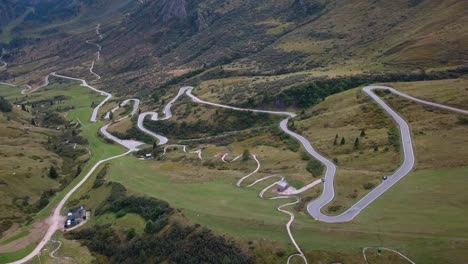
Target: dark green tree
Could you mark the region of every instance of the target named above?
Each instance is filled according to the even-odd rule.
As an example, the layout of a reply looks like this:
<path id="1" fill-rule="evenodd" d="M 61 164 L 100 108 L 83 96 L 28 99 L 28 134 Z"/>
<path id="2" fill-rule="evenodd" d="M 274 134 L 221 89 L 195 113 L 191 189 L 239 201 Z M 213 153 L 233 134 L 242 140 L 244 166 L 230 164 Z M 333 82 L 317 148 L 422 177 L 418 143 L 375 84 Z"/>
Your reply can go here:
<path id="1" fill-rule="evenodd" d="M 136 232 L 134 228 L 132 228 L 128 231 L 127 236 L 127 240 L 130 240 L 136 236 Z"/>
<path id="2" fill-rule="evenodd" d="M 249 150 L 245 149 L 243 152 L 242 156 L 242 160 L 245 161 L 247 161 L 249 159 L 250 155 L 250 154 Z"/>
<path id="3" fill-rule="evenodd" d="M 338 144 L 337 140 L 338 142 L 338 135 L 337 133 L 334 139 L 333 145 L 337 145 Z"/>
<path id="4" fill-rule="evenodd" d="M 289 123 L 289 128 L 291 129 L 295 129 L 295 125 L 294 121 L 291 121 L 290 125 Z"/>
<path id="5" fill-rule="evenodd" d="M 54 166 L 51 166 L 49 170 L 49 177 L 52 179 L 56 179 L 58 178 L 58 174 Z"/>
<path id="6" fill-rule="evenodd" d="M 342 137 L 340 144 L 343 145 L 346 143 L 345 139 L 346 138 Z"/>
<path id="7" fill-rule="evenodd" d="M 354 147 L 355 149 L 359 148 L 359 138 L 356 138 L 354 142 Z"/>
<path id="8" fill-rule="evenodd" d="M 153 234 L 157 232 L 158 231 L 155 224 L 152 220 L 150 220 L 146 223 L 145 227 L 144 232 L 149 234 Z"/>
<path id="9" fill-rule="evenodd" d="M 3 112 L 11 112 L 12 108 L 11 104 L 3 97 L 0 96 L 0 111 Z"/>
<path id="10" fill-rule="evenodd" d="M 152 151 L 152 155 L 155 157 L 159 155 L 160 149 L 160 148 L 156 141 L 154 141 L 153 144 Z"/>
<path id="11" fill-rule="evenodd" d="M 363 128 L 360 133 L 360 137 L 365 137 L 366 135 L 365 131 Z"/>
<path id="12" fill-rule="evenodd" d="M 154 93 L 152 96 L 153 101 L 154 103 L 158 103 L 160 99 L 160 95 L 158 93 Z"/>

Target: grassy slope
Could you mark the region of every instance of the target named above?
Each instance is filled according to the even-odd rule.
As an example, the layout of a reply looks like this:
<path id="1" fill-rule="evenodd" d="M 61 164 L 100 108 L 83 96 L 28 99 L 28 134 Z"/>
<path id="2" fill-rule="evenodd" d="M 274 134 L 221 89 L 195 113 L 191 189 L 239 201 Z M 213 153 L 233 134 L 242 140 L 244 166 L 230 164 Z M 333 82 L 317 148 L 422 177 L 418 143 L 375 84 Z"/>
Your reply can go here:
<path id="1" fill-rule="evenodd" d="M 13 107 L 13 113 L 0 113 L 0 141 L 2 158 L 0 161 L 0 179 L 3 183 L 0 192 L 1 201 L 0 205 L 2 209 L 0 214 L 0 218 L 10 218 L 20 211 L 13 203 L 12 198 L 20 198 L 29 197 L 29 204 L 36 202 L 43 191 L 49 188 L 57 188 L 59 183 L 45 176 L 49 167 L 53 164 L 59 167 L 62 161 L 56 154 L 48 150 L 44 145 L 47 141 L 47 134 L 57 133 L 52 130 L 28 126 L 31 118 L 30 114 L 20 110 L 19 108 Z M 4 96 L 9 102 L 13 101 L 17 98 L 22 97 L 20 88 L 0 85 L 0 96 Z"/>
<path id="2" fill-rule="evenodd" d="M 89 107 L 92 101 L 99 102 L 102 98 L 95 93 L 87 89 L 83 91 L 84 87 L 79 87 L 79 89 L 75 91 L 78 94 L 73 95 L 72 98 L 77 98 L 73 96 L 81 96 L 81 100 L 74 99 L 75 102 L 79 102 L 80 107 L 68 114 L 67 118 L 71 120 L 79 120 L 83 124 L 81 128 L 82 130 L 81 135 L 88 139 L 89 143 L 88 147 L 92 154 L 92 157 L 79 177 L 73 182 L 77 183 L 89 170 L 96 162 L 104 158 L 110 157 L 118 154 L 123 153 L 124 149 L 117 145 L 109 145 L 97 136 L 97 130 L 104 124 L 100 123 L 93 123 L 89 121 L 93 109 Z M 69 189 L 71 189 L 74 185 L 73 183 L 66 188 L 58 195 L 54 199 L 45 210 L 41 211 L 41 215 L 44 216 L 48 214 L 50 207 L 58 202 Z"/>
<path id="3" fill-rule="evenodd" d="M 210 25 L 186 41 L 179 40 L 173 45 L 158 45 L 159 41 L 170 42 L 171 37 L 160 37 L 155 31 L 160 28 L 147 21 L 153 17 L 143 15 L 136 23 L 141 30 L 119 22 L 119 12 L 105 13 L 107 3 L 91 10 L 86 10 L 74 21 L 57 21 L 49 25 L 25 26 L 25 35 L 40 36 L 45 40 L 25 49 L 25 56 L 16 60 L 23 68 L 12 66 L 12 73 L 35 67 L 36 71 L 23 72 L 27 80 L 39 80 L 38 70 L 52 71 L 52 67 L 75 69 L 90 53 L 91 45 L 82 45 L 82 40 L 94 38 L 93 28 L 98 22 L 103 24 L 102 31 L 105 35 L 102 65 L 97 67 L 102 74 L 107 87 L 127 94 L 135 92 L 145 95 L 163 84 L 175 72 L 185 72 L 196 69 L 203 64 L 207 65 L 238 53 L 246 57 L 223 66 L 225 71 L 243 70 L 247 73 L 259 74 L 263 71 L 290 70 L 309 77 L 319 75 L 342 75 L 370 71 L 412 69 L 453 66 L 466 63 L 466 17 L 463 13 L 465 5 L 463 1 L 452 0 L 441 2 L 436 0 L 414 1 L 421 3 L 410 8 L 407 0 L 373 2 L 360 0 L 345 0 L 338 4 L 331 1 L 304 1 L 326 3 L 328 12 L 301 27 L 299 22 L 313 18 L 299 14 L 289 17 L 285 14 L 276 16 L 272 9 L 290 11 L 291 2 L 270 0 L 255 4 L 259 7 L 246 9 L 245 2 L 226 3 L 222 1 L 200 1 L 204 11 L 206 6 L 216 9 L 205 13 L 218 12 L 219 17 Z M 127 5 L 124 13 L 139 5 L 138 1 L 120 0 L 115 5 Z M 232 12 L 247 16 L 242 19 L 231 18 Z M 70 33 L 73 37 L 58 37 L 62 32 Z M 249 15 L 252 9 L 258 15 Z M 155 47 L 164 47 L 167 53 Z M 49 26 L 53 33 L 45 29 Z M 214 67 L 206 72 L 218 69 Z M 294 30 L 286 35 L 287 30 Z M 149 10 L 154 13 L 159 10 Z"/>
<path id="4" fill-rule="evenodd" d="M 463 250 L 468 233 L 464 224 L 467 219 L 459 213 L 467 209 L 461 183 L 468 171 L 459 158 L 454 168 L 434 168 L 434 166 L 413 172 L 363 213 L 357 220 L 351 223 L 331 225 L 315 222 L 303 213 L 299 214 L 298 220 L 293 226 L 296 237 L 312 259 L 319 256 L 323 259 L 335 260 L 340 259 L 355 262 L 360 261 L 360 249 L 366 246 L 383 245 L 403 251 L 418 262 L 425 263 L 457 263 L 467 257 Z M 233 184 L 242 173 L 225 171 L 209 181 L 199 182 L 182 181 L 173 175 L 175 169 L 181 173 L 198 170 L 197 174 L 191 173 L 192 177 L 203 177 L 206 172 L 190 165 L 164 167 L 147 162 L 126 158 L 113 162 L 109 179 L 123 183 L 132 190 L 167 200 L 174 206 L 180 208 L 193 220 L 216 230 L 248 239 L 266 238 L 281 241 L 285 244 L 290 243 L 284 231 L 284 224 L 287 217 L 275 211 L 274 206 L 279 203 L 261 200 L 256 197 L 260 187 L 249 189 L 239 189 Z M 317 107 L 337 111 L 335 120 L 331 114 L 324 113 L 314 118 L 328 119 L 330 123 L 337 126 L 341 134 L 357 134 L 360 122 L 370 125 L 380 119 L 373 119 L 368 123 L 364 121 L 366 115 L 360 116 L 360 121 L 340 127 L 344 121 L 356 113 L 349 110 L 352 104 L 368 104 L 364 97 L 360 99 L 355 96 L 356 91 L 349 91 L 342 94 L 330 97 L 328 101 Z M 381 170 L 389 172 L 398 162 L 399 155 L 381 151 L 375 158 L 368 160 L 376 153 L 362 154 L 344 154 L 344 167 L 371 168 L 377 173 Z M 432 155 L 437 155 L 437 145 L 427 145 L 419 135 L 415 135 L 416 156 L 424 159 L 418 163 L 418 169 Z M 319 149 L 327 149 L 336 132 L 331 133 L 318 123 L 315 127 L 308 127 L 313 140 L 313 134 L 324 135 L 327 139 L 322 140 L 328 144 L 317 142 Z M 386 132 L 368 128 L 368 139 L 386 144 Z M 430 117 L 434 115 L 439 119 L 437 111 L 423 112 L 427 109 L 417 105 L 410 104 L 426 122 L 433 122 Z M 436 135 L 442 133 L 448 128 L 460 137 L 464 128 L 454 124 L 448 127 L 435 123 L 439 128 L 432 133 Z M 342 179 L 344 174 L 339 174 L 337 184 L 338 190 L 350 190 L 350 178 Z M 459 154 L 460 148 L 450 155 L 438 156 L 437 166 Z M 445 84 L 459 83 L 458 88 L 452 90 L 456 95 L 464 86 L 461 80 L 448 80 Z M 437 89 L 433 89 L 432 98 L 444 102 L 444 95 Z M 460 144 L 454 136 L 452 140 L 446 140 L 445 144 L 452 146 Z M 403 84 L 408 87 L 425 85 L 419 82 Z M 413 131 L 422 124 L 410 121 Z M 348 116 L 340 117 L 345 112 L 350 112 Z M 333 105 L 333 99 L 342 104 Z M 426 81 L 426 86 L 435 84 Z M 425 144 L 427 149 L 419 150 Z M 426 254 L 430 251 L 438 254 Z M 405 110 L 401 109 L 404 116 Z"/>
<path id="5" fill-rule="evenodd" d="M 459 182 L 464 181 L 468 168 L 442 169 L 435 171 L 421 171 L 413 173 L 380 199 L 360 216 L 356 222 L 338 225 L 329 225 L 315 222 L 308 216 L 300 214 L 298 221 L 294 223 L 294 234 L 306 251 L 335 251 L 358 256 L 361 247 L 373 245 L 381 245 L 399 249 L 407 253 L 417 261 L 424 263 L 433 263 L 437 259 L 446 263 L 456 263 L 456 259 L 467 257 L 463 252 L 464 241 L 468 235 L 465 225 L 466 217 L 461 217 L 460 212 L 466 209 L 463 187 Z M 280 241 L 286 246 L 289 242 L 283 227 L 288 218 L 273 208 L 280 203 L 258 199 L 257 194 L 260 188 L 240 189 L 234 186 L 235 179 L 226 174 L 226 179 L 202 183 L 175 183 L 161 171 L 153 170 L 149 162 L 144 162 L 129 158 L 123 158 L 112 163 L 110 180 L 121 182 L 132 190 L 169 201 L 173 206 L 181 209 L 193 221 L 230 235 L 247 239 L 264 239 Z M 446 209 L 439 203 L 441 199 L 449 201 L 450 206 Z M 426 251 L 439 250 L 441 254 L 427 256 Z M 452 219 L 449 225 L 439 226 L 447 219 Z M 461 241 L 452 249 L 453 241 Z M 452 248 L 449 255 L 442 250 Z"/>
<path id="6" fill-rule="evenodd" d="M 14 33 L 11 31 L 14 31 L 15 27 L 16 27 L 21 24 L 26 16 L 30 13 L 34 11 L 32 8 L 28 8 L 22 15 L 18 16 L 15 20 L 11 21 L 8 25 L 3 28 L 2 27 L 2 31 L 0 35 L 0 43 L 10 43 L 13 38 L 14 38 Z"/>
<path id="7" fill-rule="evenodd" d="M 60 263 L 92 263 L 95 259 L 87 249 L 86 247 L 81 245 L 78 241 L 68 240 L 64 239 L 62 234 L 59 232 L 57 232 L 52 239 L 61 241 L 62 245 L 55 255 L 60 257 Z M 57 263 L 57 260 L 51 257 L 50 257 L 49 253 L 57 248 L 57 244 L 48 244 L 45 249 L 43 253 L 38 257 L 28 262 L 28 264 L 52 264 Z M 73 261 L 68 258 L 73 258 Z"/>
<path id="8" fill-rule="evenodd" d="M 294 232 L 299 242 L 308 253 L 311 259 L 315 258 L 356 262 L 360 261 L 360 248 L 365 246 L 382 245 L 398 249 L 408 254 L 418 262 L 427 263 L 457 263 L 467 257 L 463 250 L 468 232 L 464 224 L 466 220 L 458 213 L 467 209 L 460 183 L 468 172 L 466 167 L 460 168 L 426 169 L 413 172 L 363 213 L 354 223 L 332 225 L 317 223 L 302 213 L 298 213 L 298 220 L 293 224 Z M 274 241 L 280 241 L 291 249 L 284 227 L 288 217 L 274 210 L 279 201 L 266 201 L 256 198 L 261 186 L 250 189 L 240 189 L 235 186 L 235 180 L 246 173 L 237 171 L 220 171 L 216 173 L 198 165 L 194 162 L 188 162 L 183 165 L 163 165 L 171 162 L 158 163 L 137 160 L 131 157 L 127 157 L 113 161 L 108 174 L 109 179 L 124 183 L 130 190 L 154 196 L 169 201 L 174 207 L 182 208 L 184 213 L 193 221 L 227 234 L 246 239 L 260 239 L 267 238 Z M 88 118 L 83 111 L 82 115 L 69 115 L 70 118 L 83 117 L 82 121 Z M 242 171 L 248 171 L 252 169 L 253 164 L 247 163 Z M 448 200 L 449 207 L 443 207 L 440 200 Z M 186 179 L 190 177 L 201 177 L 205 180 Z M 437 251 L 437 254 L 427 255 L 428 251 Z M 83 187 L 76 196 L 84 195 Z M 439 96 L 435 90 L 434 101 Z M 110 146 L 101 144 L 103 150 Z M 176 178 L 182 173 L 184 179 Z M 92 183 L 91 179 L 87 184 L 88 188 Z M 89 130 L 88 135 L 95 136 Z M 418 138 L 415 134 L 416 146 Z M 446 224 L 448 218 L 450 222 Z"/>
<path id="9" fill-rule="evenodd" d="M 124 152 L 124 150 L 120 147 L 116 145 L 110 145 L 102 141 L 97 135 L 97 131 L 102 125 L 102 123 L 92 123 L 88 120 L 91 115 L 92 109 L 90 105 L 92 101 L 98 101 L 103 98 L 92 91 L 79 86 L 73 86 L 67 89 L 60 89 L 61 85 L 52 85 L 39 91 L 32 96 L 36 99 L 47 98 L 58 95 L 66 95 L 69 99 L 64 104 L 68 106 L 73 106 L 76 108 L 68 114 L 67 118 L 71 120 L 80 120 L 82 124 L 81 131 L 82 129 L 81 135 L 87 138 L 89 142 L 88 147 L 93 155 L 81 174 L 67 187 L 53 198 L 47 207 L 42 210 L 36 215 L 36 219 L 41 219 L 49 215 L 52 209 L 58 202 L 89 170 L 97 161 L 107 157 L 110 157 Z M 20 257 L 25 255 L 30 251 L 26 250 L 23 250 L 19 253 L 15 254 L 15 257 Z M 0 254 L 0 257 L 5 257 L 9 256 L 9 252 L 4 254 Z"/>
<path id="10" fill-rule="evenodd" d="M 308 60 L 330 64 L 327 69 L 339 68 L 348 69 L 380 70 L 387 66 L 412 67 L 421 67 L 446 66 L 446 62 L 450 61 L 456 64 L 462 64 L 466 58 L 464 52 L 468 39 L 463 25 L 467 23 L 467 16 L 462 14 L 466 4 L 456 0 L 444 1 L 411 1 L 419 4 L 411 6 L 407 0 L 400 0 L 388 2 L 373 2 L 358 0 L 348 0 L 334 6 L 327 14 L 281 38 L 274 46 L 288 52 L 296 51 L 303 52 L 308 55 Z"/>

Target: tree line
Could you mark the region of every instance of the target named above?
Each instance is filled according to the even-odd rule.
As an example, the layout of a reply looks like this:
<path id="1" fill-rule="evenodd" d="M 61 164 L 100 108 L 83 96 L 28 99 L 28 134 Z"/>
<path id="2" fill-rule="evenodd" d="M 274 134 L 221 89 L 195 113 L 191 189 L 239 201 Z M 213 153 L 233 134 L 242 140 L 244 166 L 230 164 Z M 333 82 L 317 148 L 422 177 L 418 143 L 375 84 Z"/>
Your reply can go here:
<path id="1" fill-rule="evenodd" d="M 274 96 L 268 93 L 264 93 L 258 101 L 257 99 L 253 105 L 251 101 L 248 106 L 261 106 L 290 107 L 306 108 L 317 104 L 328 96 L 344 91 L 360 86 L 378 82 L 405 82 L 448 79 L 457 78 L 468 73 L 468 67 L 461 67 L 445 71 L 429 72 L 422 71 L 417 73 L 393 73 L 373 75 L 357 75 L 353 76 L 328 79 L 324 78 L 315 80 L 305 85 L 298 86 L 282 91 Z"/>

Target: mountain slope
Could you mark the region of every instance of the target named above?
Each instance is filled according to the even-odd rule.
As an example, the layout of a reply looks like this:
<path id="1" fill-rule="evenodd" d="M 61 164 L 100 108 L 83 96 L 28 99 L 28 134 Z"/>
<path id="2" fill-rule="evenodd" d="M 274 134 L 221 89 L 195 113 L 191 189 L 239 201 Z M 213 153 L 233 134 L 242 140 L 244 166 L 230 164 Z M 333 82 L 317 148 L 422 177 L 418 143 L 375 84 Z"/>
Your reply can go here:
<path id="1" fill-rule="evenodd" d="M 214 79 L 228 76 L 297 73 L 307 75 L 330 75 L 369 72 L 388 72 L 450 67 L 466 64 L 468 60 L 468 30 L 463 25 L 468 22 L 464 11 L 467 6 L 466 1 L 448 0 L 443 1 L 429 0 L 364 1 L 358 0 L 327 1 L 321 0 L 280 0 L 248 1 L 193 0 L 128 1 L 99 1 L 93 2 L 81 1 L 82 7 L 78 16 L 79 21 L 53 27 L 56 33 L 42 35 L 42 40 L 34 42 L 35 57 L 24 60 L 21 55 L 15 59 L 22 64 L 30 62 L 36 65 L 41 61 L 41 68 L 47 73 L 49 68 L 73 69 L 74 73 L 85 76 L 94 47 L 85 44 L 84 39 L 93 38 L 95 24 L 101 23 L 105 37 L 103 41 L 102 60 L 94 67 L 104 78 L 103 86 L 125 93 L 147 93 L 171 83 L 173 79 L 185 74 L 203 72 L 204 79 Z M 116 10 L 109 16 L 103 14 L 112 8 Z M 38 32 L 33 26 L 30 32 Z"/>
<path id="2" fill-rule="evenodd" d="M 14 19 L 25 11 L 25 7 L 23 5 L 13 2 L 15 1 L 9 0 L 5 0 L 0 2 L 0 28 L 6 27 L 5 26 L 9 23 L 14 20 Z"/>

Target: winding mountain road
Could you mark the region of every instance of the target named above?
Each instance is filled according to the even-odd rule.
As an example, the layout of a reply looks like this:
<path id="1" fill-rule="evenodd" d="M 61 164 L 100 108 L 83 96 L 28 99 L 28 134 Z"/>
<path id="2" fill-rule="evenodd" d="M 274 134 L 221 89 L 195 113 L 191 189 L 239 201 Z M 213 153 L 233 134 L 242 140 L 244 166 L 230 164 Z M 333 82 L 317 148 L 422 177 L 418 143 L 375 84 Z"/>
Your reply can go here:
<path id="1" fill-rule="evenodd" d="M 326 162 L 322 162 L 326 167 L 324 188 L 321 196 L 308 204 L 307 209 L 308 213 L 317 220 L 330 223 L 334 223 L 347 222 L 353 219 L 364 209 L 409 173 L 414 168 L 415 158 L 410 129 L 408 124 L 401 116 L 382 100 L 379 96 L 374 93 L 374 90 L 387 90 L 395 94 L 416 102 L 431 106 L 453 111 L 464 114 L 468 114 L 468 111 L 416 98 L 398 91 L 393 88 L 385 86 L 365 86 L 362 91 L 372 98 L 383 110 L 389 114 L 399 127 L 403 152 L 403 162 L 399 168 L 365 196 L 340 215 L 332 216 L 325 215 L 320 211 L 323 207 L 333 200 L 335 194 L 334 189 L 334 179 L 336 168 L 334 164 Z M 314 155 L 313 156 L 318 159 L 318 156 Z"/>
<path id="2" fill-rule="evenodd" d="M 193 86 L 186 86 L 179 89 L 177 96 L 172 99 L 165 107 L 163 111 L 165 118 L 158 119 L 158 113 L 152 112 L 142 113 L 139 117 L 138 127 L 143 131 L 159 139 L 159 144 L 165 144 L 168 140 L 166 137 L 145 129 L 143 125 L 143 121 L 147 115 L 152 116 L 152 120 L 162 120 L 172 117 L 171 106 L 183 94 L 189 96 L 194 102 L 233 110 L 272 114 L 286 116 L 280 123 L 280 128 L 286 133 L 297 140 L 311 156 L 318 160 L 325 165 L 326 169 L 324 177 L 324 186 L 321 196 L 307 205 L 307 211 L 313 218 L 319 221 L 333 223 L 347 222 L 353 219 L 364 209 L 410 172 L 414 166 L 415 158 L 409 126 L 405 120 L 373 92 L 375 89 L 387 90 L 395 94 L 416 102 L 425 104 L 431 106 L 453 111 L 463 114 L 468 114 L 467 110 L 460 109 L 416 98 L 398 91 L 394 88 L 383 86 L 367 86 L 363 88 L 363 92 L 369 96 L 392 117 L 400 129 L 401 141 L 404 154 L 404 159 L 402 164 L 394 173 L 346 211 L 339 215 L 333 216 L 329 216 L 322 213 L 321 209 L 333 200 L 335 195 L 334 182 L 334 178 L 336 174 L 336 165 L 328 159 L 315 150 L 309 140 L 288 128 L 288 121 L 297 115 L 291 112 L 262 110 L 234 107 L 217 103 L 208 102 L 201 99 L 192 94 Z M 317 180 L 310 183 L 298 190 L 292 191 L 289 195 L 301 193 L 321 183 Z M 255 171 L 250 174 L 245 176 L 237 182 L 237 187 L 244 180 L 258 171 L 259 167 Z M 253 154 L 253 158 L 258 161 Z"/>
<path id="3" fill-rule="evenodd" d="M 322 213 L 321 209 L 333 200 L 335 195 L 334 184 L 334 178 L 336 174 L 336 168 L 335 164 L 315 150 L 309 140 L 288 128 L 288 120 L 296 116 L 296 114 L 289 112 L 274 111 L 251 109 L 235 107 L 205 101 L 192 94 L 193 87 L 187 86 L 179 89 L 178 95 L 169 102 L 163 110 L 166 118 L 158 119 L 158 114 L 154 112 L 143 113 L 139 116 L 138 127 L 143 131 L 159 139 L 159 144 L 164 144 L 168 142 L 167 138 L 144 128 L 143 123 L 146 116 L 151 116 L 153 121 L 171 118 L 172 114 L 171 109 L 173 103 L 184 93 L 191 98 L 194 102 L 228 109 L 287 116 L 280 123 L 280 128 L 286 133 L 300 142 L 306 151 L 316 159 L 325 165 L 326 169 L 324 177 L 324 186 L 321 196 L 307 205 L 307 211 L 316 220 L 329 223 L 339 223 L 351 221 L 363 210 L 395 184 L 408 174 L 413 168 L 415 160 L 410 130 L 407 122 L 378 96 L 374 93 L 374 89 L 387 90 L 395 94 L 416 102 L 464 114 L 468 114 L 467 110 L 460 109 L 420 99 L 400 92 L 393 88 L 384 86 L 367 86 L 363 88 L 363 91 L 390 115 L 397 124 L 400 130 L 401 140 L 404 156 L 403 162 L 399 168 L 389 177 L 347 210 L 341 214 L 336 216 L 330 216 Z M 300 201 L 296 199 L 296 202 L 285 204 L 279 207 L 278 210 L 289 215 L 290 219 L 286 226 L 290 238 L 299 253 L 289 256 L 288 263 L 292 257 L 296 255 L 302 257 L 305 263 L 307 263 L 307 259 L 294 239 L 291 230 L 291 225 L 294 220 L 294 214 L 282 208 L 295 204 Z M 316 180 L 297 190 L 292 190 L 285 194 L 286 196 L 274 197 L 270 199 L 291 198 L 291 195 L 299 194 L 321 183 L 323 180 Z M 242 182 L 260 170 L 260 163 L 255 154 L 251 156 L 257 163 L 256 169 L 239 180 L 236 184 L 239 188 Z M 252 186 L 261 181 L 274 177 L 279 177 L 281 182 L 284 178 L 282 176 L 272 175 L 257 180 L 246 187 Z M 275 185 L 278 181 L 276 181 L 262 190 L 258 196 L 263 197 L 264 193 Z M 224 153 L 221 158 L 222 162 L 226 162 L 225 158 L 230 154 Z"/>
<path id="4" fill-rule="evenodd" d="M 97 122 L 97 116 L 100 108 L 107 102 L 112 98 L 112 94 L 99 90 L 95 88 L 88 84 L 86 80 L 67 76 L 61 75 L 54 72 L 50 75 L 57 77 L 66 79 L 73 80 L 81 82 L 81 86 L 86 87 L 96 92 L 100 93 L 100 95 L 105 96 L 107 97 L 97 105 L 93 110 L 92 117 L 91 115 L 90 121 L 93 122 Z"/>
<path id="5" fill-rule="evenodd" d="M 32 260 L 37 255 L 38 255 L 48 242 L 51 241 L 54 234 L 63 224 L 63 217 L 61 212 L 65 204 L 68 200 L 88 179 L 96 170 L 100 165 L 108 161 L 128 155 L 136 150 L 136 142 L 131 141 L 121 140 L 111 135 L 104 129 L 108 138 L 128 148 L 128 150 L 124 153 L 110 157 L 105 159 L 99 160 L 73 188 L 65 194 L 65 195 L 60 201 L 55 208 L 52 215 L 48 218 L 49 226 L 43 238 L 34 249 L 33 251 L 21 259 L 8 264 L 21 264 Z M 86 81 L 87 80 L 61 75 L 54 72 L 45 77 L 45 81 L 43 85 L 30 91 L 33 92 L 36 90 L 49 84 L 49 76 L 54 76 L 60 78 L 78 81 L 81 82 L 81 86 L 88 88 L 106 97 L 100 104 L 93 109 L 91 120 L 92 122 L 96 122 L 96 117 L 100 107 L 106 103 L 112 96 L 111 94 L 97 89 L 89 85 Z M 136 101 L 134 105 L 139 105 L 139 99 L 128 99 L 126 103 L 132 100 Z M 106 124 L 105 129 L 110 124 Z M 102 127 L 100 132 L 103 132 Z M 135 115 L 134 111 L 131 112 Z"/>
<path id="6" fill-rule="evenodd" d="M 334 184 L 334 179 L 336 172 L 335 164 L 315 150 L 309 140 L 288 128 L 288 121 L 297 115 L 291 112 L 252 109 L 236 107 L 205 101 L 192 94 L 193 86 L 181 87 L 176 96 L 166 104 L 162 112 L 164 116 L 160 118 L 157 112 L 146 112 L 139 115 L 137 125 L 140 130 L 158 139 L 158 144 L 162 145 L 168 143 L 168 138 L 149 130 L 144 127 L 144 120 L 148 117 L 155 121 L 171 119 L 172 115 L 171 109 L 174 103 L 183 95 L 189 96 L 193 102 L 233 110 L 278 115 L 286 117 L 278 124 L 282 130 L 300 143 L 309 154 L 326 166 L 322 195 L 307 205 L 307 211 L 316 220 L 329 223 L 338 223 L 351 221 L 363 210 L 411 171 L 414 165 L 415 160 L 410 129 L 406 121 L 380 98 L 373 90 L 387 90 L 412 101 L 447 110 L 454 111 L 461 114 L 468 114 L 468 110 L 461 109 L 416 98 L 386 86 L 367 86 L 363 88 L 363 92 L 376 102 L 380 107 L 392 117 L 399 127 L 404 158 L 400 167 L 390 176 L 347 210 L 340 215 L 330 216 L 322 213 L 321 209 L 333 200 L 335 195 Z M 108 124 L 101 128 L 101 132 L 108 138 L 128 148 L 127 152 L 98 161 L 84 177 L 63 197 L 54 210 L 50 218 L 51 223 L 44 237 L 30 254 L 22 259 L 11 263 L 15 264 L 24 263 L 35 257 L 52 237 L 55 232 L 60 229 L 62 217 L 61 212 L 66 202 L 77 189 L 81 187 L 84 183 L 102 163 L 125 156 L 134 151 L 143 143 L 136 141 L 119 139 L 107 132 Z M 291 240 L 299 253 L 289 256 L 288 263 L 293 256 L 300 256 L 307 263 L 305 256 L 292 236 L 291 225 L 294 220 L 294 214 L 282 208 L 293 205 L 299 202 L 298 198 L 290 195 L 299 194 L 323 182 L 316 180 L 299 189 L 289 192 L 282 196 L 273 197 L 269 199 L 287 199 L 296 198 L 296 201 L 279 206 L 278 210 L 289 215 L 290 219 L 286 225 L 287 230 Z M 81 86 L 88 88 L 106 97 L 93 110 L 90 121 L 97 122 L 97 116 L 100 108 L 112 98 L 111 94 L 97 89 L 88 84 L 86 80 L 62 75 L 53 72 L 45 77 L 43 85 L 33 89 L 28 89 L 32 92 L 49 84 L 49 76 L 72 80 L 81 82 Z M 251 155 L 257 164 L 256 169 L 239 180 L 236 184 L 240 188 L 243 181 L 259 171 L 261 166 L 256 155 Z M 131 116 L 136 114 L 140 101 L 136 99 L 127 99 L 121 104 L 124 105 L 133 100 L 134 104 Z M 284 177 L 277 175 L 270 175 L 257 180 L 246 187 L 252 186 L 261 181 L 276 177 L 284 181 Z M 95 62 L 93 59 L 89 72 L 96 76 L 95 82 L 102 77 L 93 71 Z M 98 49 L 96 60 L 99 60 L 102 47 L 98 44 L 90 41 L 85 41 L 90 44 L 96 45 Z M 263 198 L 264 193 L 278 182 L 278 180 L 261 191 L 259 195 Z M 101 40 L 103 37 L 99 31 L 101 25 L 97 25 L 96 32 Z M 197 153 L 201 160 L 201 149 L 192 153 Z M 221 159 L 224 163 L 228 154 L 224 154 Z M 3 64 L 2 68 L 6 67 L 6 63 Z M 126 116 L 118 120 L 129 117 Z"/>

